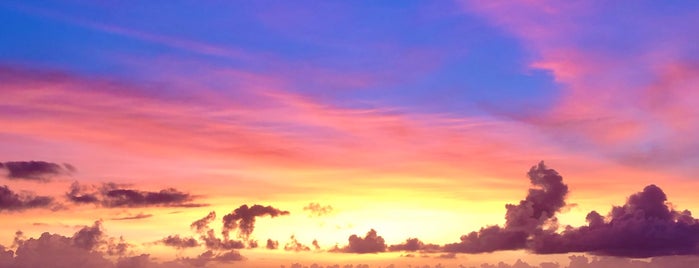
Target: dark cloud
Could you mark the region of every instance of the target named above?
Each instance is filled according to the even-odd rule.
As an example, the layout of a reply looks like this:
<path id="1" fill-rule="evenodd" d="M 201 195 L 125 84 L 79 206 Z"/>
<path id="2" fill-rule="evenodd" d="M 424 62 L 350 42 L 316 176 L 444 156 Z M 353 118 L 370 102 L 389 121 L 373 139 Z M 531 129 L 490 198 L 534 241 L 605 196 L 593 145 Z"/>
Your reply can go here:
<path id="1" fill-rule="evenodd" d="M 418 239 L 416 238 L 409 238 L 403 243 L 399 244 L 395 244 L 388 247 L 388 251 L 417 251 L 434 252 L 439 250 L 442 248 L 438 245 L 432 244 L 426 244 Z"/>
<path id="2" fill-rule="evenodd" d="M 527 174 L 532 185 L 525 199 L 516 204 L 506 204 L 506 222 L 504 227 L 494 226 L 486 227 L 477 232 L 472 232 L 467 235 L 462 236 L 460 243 L 448 244 L 444 246 L 444 251 L 471 253 L 491 252 L 498 250 L 505 250 L 522 249 L 526 247 L 528 239 L 533 235 L 542 231 L 542 226 L 547 222 L 556 222 L 555 213 L 566 206 L 565 199 L 569 190 L 562 178 L 555 170 L 547 168 L 542 161 L 537 165 L 533 166 Z"/>
<path id="3" fill-rule="evenodd" d="M 73 244 L 77 247 L 82 248 L 87 250 L 91 250 L 99 246 L 103 239 L 104 234 L 102 228 L 101 221 L 97 221 L 91 226 L 86 226 L 78 231 L 72 238 L 73 240 Z"/>
<path id="4" fill-rule="evenodd" d="M 284 249 L 284 250 L 289 251 L 293 251 L 297 252 L 302 251 L 310 251 L 310 247 L 307 246 L 302 244 L 296 239 L 294 235 L 290 236 L 290 241 L 285 244 Z"/>
<path id="5" fill-rule="evenodd" d="M 633 257 L 646 257 L 672 255 L 678 255 L 699 254 L 699 221 L 693 217 L 689 211 L 675 211 L 666 204 L 667 198 L 664 192 L 655 185 L 649 185 L 640 192 L 630 196 L 625 205 L 613 207 L 607 218 L 603 217 L 595 211 L 589 212 L 586 218 L 589 225 L 576 228 L 568 226 L 562 233 L 546 232 L 534 237 L 532 245 L 532 250 L 537 253 L 590 252 L 594 254 L 603 255 Z"/>
<path id="6" fill-rule="evenodd" d="M 243 241 L 234 240 L 230 239 L 224 237 L 223 239 L 217 237 L 213 229 L 209 229 L 205 234 L 200 235 L 200 240 L 204 242 L 204 245 L 209 249 L 222 250 L 237 249 L 241 249 L 246 247 Z"/>
<path id="7" fill-rule="evenodd" d="M 319 217 L 327 215 L 332 213 L 333 209 L 333 207 L 329 205 L 323 206 L 322 206 L 318 203 L 310 203 L 302 209 L 309 212 L 309 217 Z"/>
<path id="8" fill-rule="evenodd" d="M 212 211 L 204 217 L 200 219 L 193 222 L 190 226 L 199 236 L 199 240 L 203 242 L 207 249 L 219 250 L 223 250 L 238 249 L 245 248 L 243 241 L 232 240 L 225 236 L 223 239 L 216 237 L 216 232 L 208 225 L 216 219 L 216 215 L 215 211 Z"/>
<path id="9" fill-rule="evenodd" d="M 4 258 L 0 257 L 0 263 L 5 263 L 1 267 L 25 268 L 52 267 L 83 267 L 87 268 L 106 267 L 113 267 L 113 263 L 106 258 L 105 255 L 124 255 L 130 246 L 124 240 L 106 236 L 100 221 L 96 221 L 92 226 L 85 226 L 75 233 L 72 237 L 68 237 L 56 234 L 44 233 L 38 238 L 33 238 L 25 239 L 20 231 L 16 234 L 15 241 L 16 251 L 13 258 Z"/>
<path id="10" fill-rule="evenodd" d="M 243 205 L 223 217 L 223 229 L 222 233 L 226 239 L 229 237 L 229 232 L 234 229 L 238 229 L 238 237 L 245 240 L 248 240 L 250 235 L 254 230 L 255 218 L 257 217 L 266 216 L 275 217 L 283 215 L 289 215 L 289 211 L 284 211 L 274 208 L 271 206 L 264 206 L 256 204 L 248 208 L 248 205 Z"/>
<path id="11" fill-rule="evenodd" d="M 16 193 L 14 192 L 6 186 L 0 186 L 0 212 L 5 211 L 20 211 L 28 209 L 37 208 L 55 208 L 56 205 L 52 197 L 44 196 L 38 196 L 31 193 Z"/>
<path id="12" fill-rule="evenodd" d="M 438 255 L 436 258 L 445 259 L 455 259 L 456 257 L 456 253 L 452 252 L 448 253 L 446 253 Z"/>
<path id="13" fill-rule="evenodd" d="M 229 251 L 222 253 L 216 253 L 210 250 L 201 254 L 195 258 L 184 258 L 178 259 L 182 262 L 188 263 L 196 267 L 202 267 L 208 265 L 206 264 L 213 261 L 226 263 L 245 260 L 245 259 L 238 251 L 234 250 Z"/>
<path id="14" fill-rule="evenodd" d="M 171 235 L 166 237 L 159 241 L 161 243 L 166 246 L 173 247 L 179 249 L 190 248 L 199 246 L 199 245 L 198 241 L 194 238 L 190 237 L 181 237 L 178 235 Z"/>
<path id="15" fill-rule="evenodd" d="M 258 248 L 259 246 L 258 241 L 256 240 L 252 240 L 252 239 L 247 241 L 248 245 L 247 248 L 251 249 Z"/>
<path id="16" fill-rule="evenodd" d="M 485 227 L 478 231 L 462 236 L 460 243 L 446 244 L 443 251 L 452 252 L 476 253 L 503 250 L 525 249 L 534 253 L 545 254 L 577 252 L 586 252 L 597 255 L 641 258 L 658 256 L 699 254 L 699 220 L 693 218 L 690 211 L 677 211 L 668 205 L 665 193 L 657 185 L 649 185 L 640 192 L 630 195 L 623 206 L 614 206 L 606 217 L 593 210 L 586 215 L 587 225 L 579 227 L 566 226 L 562 231 L 558 233 L 558 225 L 554 214 L 566 206 L 565 199 L 568 189 L 557 172 L 544 166 L 543 162 L 531 169 L 528 174 L 533 186 L 526 198 L 517 205 L 507 205 L 506 223 L 504 227 L 494 226 Z M 548 225 L 552 228 L 543 228 Z"/>
<path id="17" fill-rule="evenodd" d="M 208 225 L 213 221 L 215 220 L 216 216 L 216 215 L 215 211 L 210 211 L 209 214 L 201 219 L 194 221 L 190 226 L 190 228 L 194 229 L 197 233 L 201 233 L 209 229 Z"/>
<path id="18" fill-rule="evenodd" d="M 139 214 L 131 216 L 121 217 L 115 218 L 111 218 L 111 220 L 135 220 L 149 218 L 153 216 L 154 215 L 150 214 L 139 213 Z"/>
<path id="19" fill-rule="evenodd" d="M 227 263 L 246 259 L 236 250 L 227 250 L 218 252 L 210 250 L 192 258 L 179 258 L 175 260 L 162 263 L 154 262 L 147 253 L 129 257 L 125 256 L 130 245 L 121 238 L 108 237 L 103 229 L 100 221 L 96 221 L 93 225 L 83 227 L 72 236 L 66 236 L 45 232 L 37 238 L 25 238 L 20 231 L 15 234 L 15 252 L 0 245 L 0 268 L 42 268 L 46 267 L 85 268 L 181 268 L 204 267 L 210 262 Z M 119 257 L 107 257 L 114 254 Z M 184 241 L 189 239 L 180 239 Z"/>
<path id="20" fill-rule="evenodd" d="M 268 239 L 266 243 L 266 248 L 272 250 L 278 249 L 279 245 L 278 241 L 275 241 L 271 239 Z"/>
<path id="21" fill-rule="evenodd" d="M 318 239 L 314 239 L 312 242 L 312 244 L 315 250 L 318 251 L 321 249 L 321 248 L 317 240 Z"/>
<path id="22" fill-rule="evenodd" d="M 82 186 L 75 181 L 71 186 L 69 192 L 66 193 L 68 200 L 77 204 L 94 204 L 99 206 L 111 208 L 118 207 L 148 207 L 152 206 L 171 207 L 201 207 L 207 205 L 192 203 L 195 197 L 190 194 L 171 188 L 164 189 L 156 192 L 150 191 L 144 191 L 124 188 L 126 186 L 113 183 L 104 183 L 102 187 L 88 186 Z"/>
<path id="23" fill-rule="evenodd" d="M 377 235 L 377 232 L 372 228 L 363 238 L 356 235 L 351 235 L 348 239 L 349 244 L 342 248 L 336 248 L 330 251 L 336 252 L 357 253 L 363 254 L 364 253 L 375 253 L 384 252 L 387 250 L 387 246 L 384 241 L 383 237 Z"/>
<path id="24" fill-rule="evenodd" d="M 17 161 L 15 162 L 8 162 L 0 163 L 0 169 L 4 169 L 7 170 L 6 178 L 13 180 L 27 180 L 43 182 L 48 182 L 52 178 L 56 176 L 71 174 L 76 170 L 72 165 L 66 164 L 61 165 L 59 164 L 41 161 Z"/>

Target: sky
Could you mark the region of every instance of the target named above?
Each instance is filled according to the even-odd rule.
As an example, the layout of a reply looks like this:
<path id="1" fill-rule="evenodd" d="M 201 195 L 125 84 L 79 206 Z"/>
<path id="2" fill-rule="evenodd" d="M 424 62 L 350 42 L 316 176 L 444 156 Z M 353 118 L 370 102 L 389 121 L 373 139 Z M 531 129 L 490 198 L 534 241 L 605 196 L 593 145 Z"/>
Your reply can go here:
<path id="1" fill-rule="evenodd" d="M 699 2 L 691 1 L 216 1 L 8 1 L 0 2 L 0 218 L 0 268 L 67 267 L 265 267 L 304 268 L 425 267 L 570 268 L 605 267 L 694 267 L 699 265 L 699 221 L 691 213 L 698 211 L 699 137 L 699 35 Z"/>

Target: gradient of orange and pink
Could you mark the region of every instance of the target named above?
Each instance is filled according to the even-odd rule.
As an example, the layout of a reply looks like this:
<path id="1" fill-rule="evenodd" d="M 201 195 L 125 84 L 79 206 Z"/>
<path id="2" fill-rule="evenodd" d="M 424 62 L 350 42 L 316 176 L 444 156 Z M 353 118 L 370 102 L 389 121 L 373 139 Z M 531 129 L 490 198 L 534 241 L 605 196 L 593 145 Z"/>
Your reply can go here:
<path id="1" fill-rule="evenodd" d="M 586 215 L 593 210 L 604 214 L 651 183 L 663 189 L 673 210 L 699 211 L 698 182 L 699 138 L 699 39 L 692 31 L 699 22 L 699 5 L 691 2 L 662 2 L 535 1 L 223 2 L 176 2 L 164 4 L 115 1 L 88 3 L 77 1 L 11 1 L 0 3 L 0 161 L 0 184 L 13 194 L 0 191 L 0 253 L 16 249 L 47 232 L 75 238 L 81 229 L 98 221 L 104 242 L 92 249 L 114 263 L 149 253 L 150 263 L 120 264 L 124 267 L 182 267 L 202 265 L 209 267 L 289 267 L 292 263 L 329 265 L 365 263 L 375 267 L 442 264 L 453 267 L 525 260 L 533 265 L 554 261 L 567 268 L 570 254 L 536 254 L 524 249 L 477 254 L 429 251 L 364 254 L 341 252 L 352 234 L 363 238 L 372 228 L 391 246 L 413 238 L 435 246 L 459 242 L 460 236 L 487 226 L 505 224 L 506 204 L 518 204 L 530 187 L 527 171 L 541 161 L 558 172 L 569 189 L 565 205 L 556 215 L 559 227 L 586 225 Z M 250 237 L 260 245 L 200 255 L 211 249 L 200 240 L 193 247 L 172 247 L 163 241 L 170 235 L 200 239 L 192 223 L 214 210 L 218 217 L 209 225 L 220 238 L 222 218 L 244 204 L 270 206 L 289 215 L 258 214 Z M 156 197 L 121 206 L 109 202 L 108 189 L 129 189 L 145 196 L 171 188 L 181 199 L 162 201 Z M 26 163 L 30 161 L 59 165 L 50 170 L 17 176 L 7 163 Z M 106 254 L 120 237 L 129 246 L 119 254 Z M 52 198 L 51 204 L 30 205 L 26 201 L 41 195 Z M 94 193 L 102 202 L 74 201 Z M 278 249 L 266 249 L 267 239 L 279 242 Z"/>

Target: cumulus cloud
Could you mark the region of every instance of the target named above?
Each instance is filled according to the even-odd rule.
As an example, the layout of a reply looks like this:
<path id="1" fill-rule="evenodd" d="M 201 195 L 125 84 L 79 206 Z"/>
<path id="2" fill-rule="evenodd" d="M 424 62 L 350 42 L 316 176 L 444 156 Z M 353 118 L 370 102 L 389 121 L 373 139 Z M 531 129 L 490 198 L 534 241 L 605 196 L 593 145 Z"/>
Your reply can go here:
<path id="1" fill-rule="evenodd" d="M 303 208 L 304 211 L 308 211 L 309 215 L 309 217 L 319 217 L 331 214 L 333 211 L 333 207 L 329 205 L 323 206 L 318 203 L 314 203 L 312 202 Z"/>
<path id="2" fill-rule="evenodd" d="M 354 234 L 348 238 L 348 245 L 342 248 L 337 248 L 330 250 L 333 252 L 358 253 L 362 254 L 367 253 L 375 253 L 384 252 L 387 250 L 387 246 L 383 238 L 383 237 L 377 235 L 377 233 L 374 229 L 370 229 L 370 230 L 363 238 L 358 236 Z"/>
<path id="3" fill-rule="evenodd" d="M 485 227 L 476 232 L 472 232 L 467 235 L 462 236 L 459 243 L 448 244 L 444 246 L 444 251 L 471 253 L 491 252 L 498 250 L 524 249 L 530 236 L 542 231 L 542 226 L 547 222 L 556 222 L 555 213 L 566 206 L 565 199 L 569 190 L 562 178 L 555 170 L 547 168 L 542 161 L 537 165 L 533 166 L 527 174 L 532 185 L 525 199 L 516 204 L 506 204 L 507 211 L 505 216 L 506 222 L 504 227 L 494 226 Z"/>
<path id="4" fill-rule="evenodd" d="M 568 226 L 562 233 L 546 232 L 534 237 L 532 245 L 532 250 L 537 253 L 586 252 L 601 255 L 636 257 L 699 254 L 699 221 L 693 217 L 689 211 L 675 211 L 666 204 L 667 198 L 664 192 L 655 185 L 649 185 L 639 192 L 630 196 L 624 206 L 614 206 L 608 217 L 604 217 L 595 211 L 589 212 L 586 218 L 589 225 L 576 228 Z"/>
<path id="5" fill-rule="evenodd" d="M 649 185 L 640 192 L 630 195 L 624 205 L 613 207 L 606 217 L 595 211 L 589 212 L 586 217 L 587 225 L 579 227 L 567 226 L 560 231 L 554 214 L 566 206 L 565 198 L 569 188 L 562 182 L 562 178 L 556 171 L 547 168 L 542 162 L 532 168 L 528 174 L 533 186 L 526 198 L 517 205 L 508 204 L 505 227 L 489 226 L 461 237 L 461 242 L 444 245 L 444 251 L 452 252 L 476 253 L 503 250 L 525 249 L 534 253 L 545 254 L 577 252 L 585 252 L 597 255 L 644 258 L 658 256 L 699 254 L 699 220 L 695 219 L 689 210 L 677 211 L 667 204 L 667 195 L 657 185 Z M 544 228 L 548 225 L 553 228 Z"/>
<path id="6" fill-rule="evenodd" d="M 215 211 L 211 211 L 204 217 L 200 219 L 193 222 L 190 226 L 199 236 L 200 241 L 202 241 L 206 248 L 212 250 L 225 250 L 238 249 L 245 248 L 245 244 L 241 241 L 229 239 L 227 236 L 222 239 L 217 237 L 214 229 L 210 228 L 208 225 L 216 219 L 216 215 Z"/>
<path id="7" fill-rule="evenodd" d="M 161 243 L 166 246 L 173 247 L 179 249 L 190 248 L 199 246 L 199 245 L 198 241 L 194 238 L 190 237 L 181 237 L 178 235 L 171 235 L 166 237 L 159 241 Z"/>
<path id="8" fill-rule="evenodd" d="M 441 247 L 439 245 L 431 244 L 426 244 L 418 239 L 416 238 L 409 238 L 403 243 L 399 244 L 395 244 L 388 247 L 388 251 L 421 251 L 432 252 L 440 250 Z"/>
<path id="9" fill-rule="evenodd" d="M 264 206 L 255 204 L 254 206 L 243 205 L 223 217 L 223 228 L 222 233 L 227 240 L 228 237 L 231 230 L 238 229 L 238 237 L 245 240 L 248 240 L 250 235 L 254 230 L 255 221 L 257 217 L 267 216 L 274 217 L 285 215 L 289 215 L 289 211 L 283 211 L 270 206 Z"/>
<path id="10" fill-rule="evenodd" d="M 6 178 L 13 180 L 26 180 L 42 182 L 49 182 L 54 176 L 65 175 L 73 173 L 75 169 L 71 164 L 59 164 L 41 161 L 13 161 L 11 162 L 0 162 L 0 169 L 6 170 Z"/>
<path id="11" fill-rule="evenodd" d="M 72 202 L 78 204 L 93 204 L 108 208 L 121 207 L 149 207 L 153 206 L 172 207 L 196 207 L 207 206 L 203 204 L 192 203 L 195 197 L 188 193 L 183 192 L 173 188 L 169 188 L 158 191 L 145 191 L 126 188 L 124 184 L 106 183 L 100 187 L 90 186 L 82 186 L 78 183 L 74 181 L 66 195 L 67 199 Z"/>
<path id="12" fill-rule="evenodd" d="M 10 189 L 6 186 L 0 186 L 0 212 L 7 211 L 22 211 L 27 209 L 38 208 L 52 208 L 56 206 L 52 197 L 46 196 L 38 196 L 32 193 L 27 192 L 23 193 L 16 193 Z"/>
<path id="13" fill-rule="evenodd" d="M 268 239 L 266 243 L 266 248 L 272 250 L 278 249 L 279 245 L 278 241 L 272 240 L 273 239 Z"/>
<path id="14" fill-rule="evenodd" d="M 302 251 L 310 251 L 310 247 L 307 246 L 302 244 L 298 241 L 294 235 L 290 236 L 290 241 L 285 244 L 284 249 L 284 250 L 289 251 L 293 251 L 297 252 Z"/>
<path id="15" fill-rule="evenodd" d="M 190 228 L 194 229 L 197 233 L 201 233 L 209 229 L 209 224 L 216 219 L 216 213 L 215 211 L 211 211 L 206 216 L 201 219 L 194 221 L 190 226 Z"/>
<path id="16" fill-rule="evenodd" d="M 245 259 L 238 251 L 234 250 L 229 251 L 222 253 L 216 253 L 211 250 L 205 252 L 194 258 L 183 258 L 179 259 L 179 261 L 190 264 L 196 267 L 202 267 L 208 265 L 206 264 L 213 261 L 227 263 L 237 261 L 241 261 Z"/>
<path id="17" fill-rule="evenodd" d="M 45 232 L 38 238 L 25 239 L 20 231 L 16 234 L 14 246 L 17 248 L 14 254 L 0 246 L 0 263 L 0 267 L 26 268 L 51 267 L 76 267 L 80 268 L 113 267 L 113 263 L 107 259 L 104 255 L 124 255 L 129 246 L 123 239 L 116 239 L 105 234 L 100 221 L 96 221 L 92 226 L 85 226 L 70 237 Z"/>
<path id="18" fill-rule="evenodd" d="M 209 250 L 195 257 L 183 257 L 162 263 L 154 262 L 147 253 L 134 256 L 127 256 L 130 245 L 121 238 L 117 239 L 107 236 L 100 221 L 96 221 L 93 225 L 83 227 L 71 236 L 66 236 L 45 232 L 37 238 L 25 238 L 21 232 L 16 233 L 14 246 L 15 251 L 0 245 L 0 267 L 15 268 L 41 268 L 45 267 L 86 268 L 180 268 L 203 267 L 212 262 L 227 263 L 246 259 L 238 251 L 234 250 L 215 251 Z M 161 243 L 177 244 L 184 247 L 191 246 L 192 238 L 173 237 L 164 238 Z M 119 257 L 107 257 L 113 255 Z"/>

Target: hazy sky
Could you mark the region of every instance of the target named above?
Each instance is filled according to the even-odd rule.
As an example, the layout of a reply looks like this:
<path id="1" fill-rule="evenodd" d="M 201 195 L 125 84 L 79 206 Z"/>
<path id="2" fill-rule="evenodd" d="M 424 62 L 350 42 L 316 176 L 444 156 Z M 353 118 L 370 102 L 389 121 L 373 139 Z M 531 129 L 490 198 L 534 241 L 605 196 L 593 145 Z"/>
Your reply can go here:
<path id="1" fill-rule="evenodd" d="M 500 262 L 526 268 L 518 259 L 541 268 L 562 267 L 685 267 L 690 261 L 699 262 L 699 223 L 690 213 L 699 210 L 699 89 L 699 2 L 691 1 L 20 1 L 0 1 L 0 246 L 0 267 L 191 267 L 263 267 L 364 264 L 376 267 L 419 265 L 458 267 Z"/>

